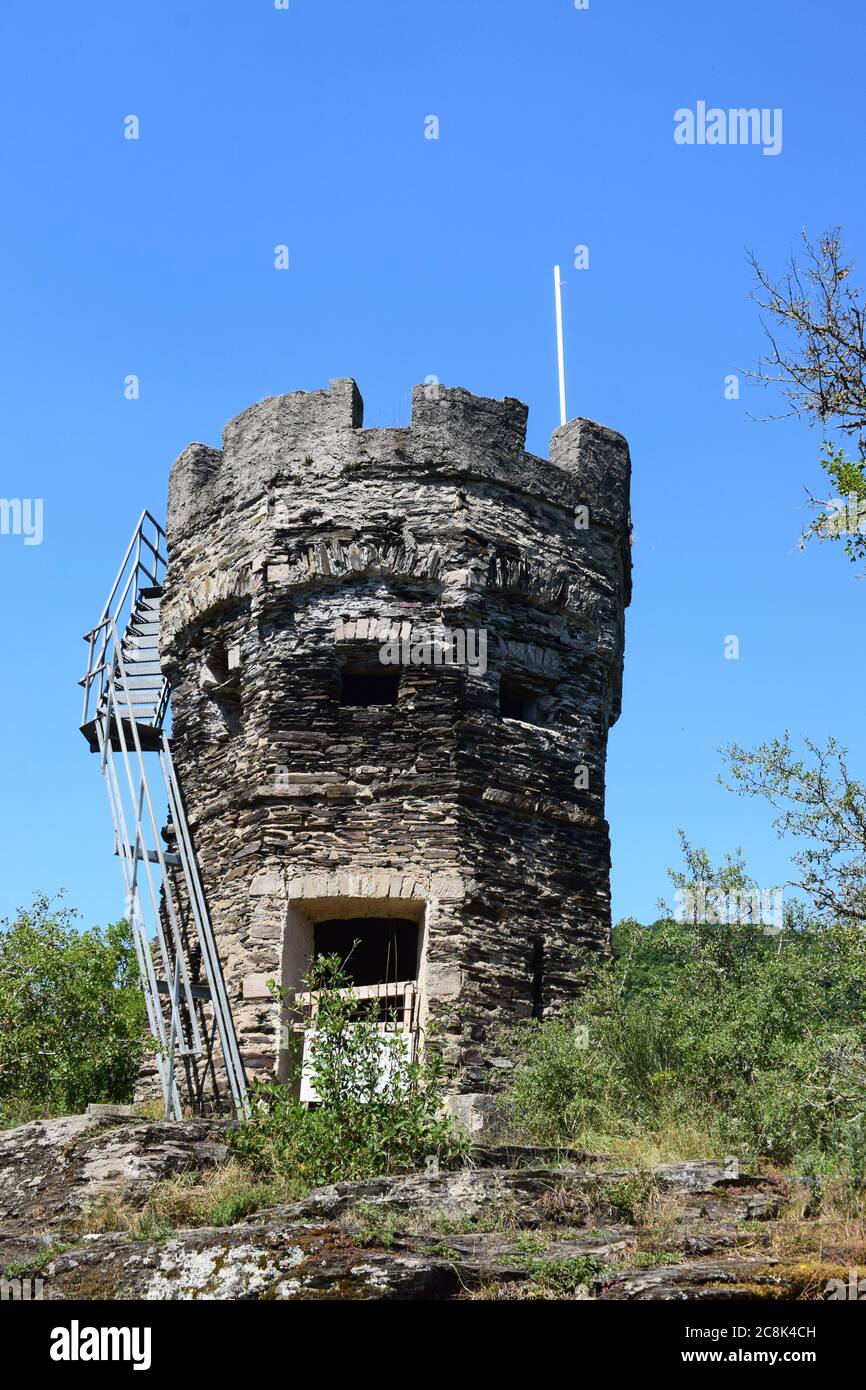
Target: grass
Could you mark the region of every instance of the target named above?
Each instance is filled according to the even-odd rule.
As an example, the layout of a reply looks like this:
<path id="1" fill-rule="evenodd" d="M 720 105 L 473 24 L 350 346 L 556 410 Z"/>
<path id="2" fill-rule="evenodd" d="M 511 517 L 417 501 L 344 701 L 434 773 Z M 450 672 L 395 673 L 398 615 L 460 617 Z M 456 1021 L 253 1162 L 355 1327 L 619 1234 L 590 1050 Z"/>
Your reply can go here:
<path id="1" fill-rule="evenodd" d="M 149 1240 L 165 1240 L 177 1230 L 213 1226 L 229 1226 L 266 1207 L 294 1200 L 306 1190 L 295 1181 L 288 1179 L 263 1183 L 252 1182 L 248 1171 L 237 1161 L 232 1160 L 218 1168 L 192 1173 L 184 1173 L 156 1184 L 143 1205 L 135 1207 L 126 1202 L 109 1200 L 95 1205 L 83 1213 L 78 1223 L 81 1230 L 90 1233 L 120 1232 L 134 1239 Z"/>
<path id="2" fill-rule="evenodd" d="M 620 1217 L 630 1224 L 639 1226 L 649 1219 L 654 1199 L 658 1191 L 658 1184 L 651 1174 L 636 1174 L 636 1175 L 606 1188 L 604 1195 Z"/>
<path id="3" fill-rule="evenodd" d="M 527 1233 L 516 1237 L 514 1241 L 515 1248 L 523 1254 L 532 1255 L 543 1254 L 549 1247 L 551 1242 L 549 1238 Z"/>
<path id="4" fill-rule="evenodd" d="M 453 1261 L 459 1260 L 460 1256 L 460 1252 L 445 1242 L 440 1242 L 431 1247 L 429 1253 L 437 1257 Z"/>
<path id="5" fill-rule="evenodd" d="M 598 1156 L 606 1163 L 618 1163 L 631 1168 L 648 1168 L 662 1163 L 693 1160 L 704 1160 L 718 1152 L 718 1142 L 703 1125 L 686 1123 L 680 1118 L 672 1117 L 654 1127 L 629 1132 L 588 1129 L 568 1138 L 568 1143 L 560 1143 L 564 1151 L 572 1150 Z M 530 1142 L 526 1135 L 511 1130 L 503 1143 L 524 1144 Z M 551 1142 L 548 1147 L 556 1148 L 558 1144 Z"/>
<path id="6" fill-rule="evenodd" d="M 4 1101 L 0 1107 L 0 1132 L 16 1128 L 28 1123 L 68 1117 L 71 1113 L 68 1108 L 48 1106 L 41 1102 L 33 1103 L 24 1098 L 17 1097 Z M 134 1119 L 163 1120 L 165 1116 L 164 1107 L 161 1101 L 154 1100 L 134 1105 Z M 118 1104 L 126 1104 L 129 1102 L 118 1102 Z"/>
<path id="7" fill-rule="evenodd" d="M 850 1267 L 866 1267 L 866 1190 L 853 1191 L 847 1182 L 839 1180 L 827 1184 L 819 1200 L 818 1209 L 807 1219 L 805 1213 L 815 1205 L 814 1191 L 794 1180 L 791 1184 L 790 1197 L 777 1221 L 747 1221 L 740 1224 L 739 1232 L 754 1239 L 753 1250 L 783 1260 L 796 1260 L 800 1255 L 808 1261 L 837 1263 L 840 1259 Z"/>
<path id="8" fill-rule="evenodd" d="M 432 1213 L 420 1219 L 427 1228 L 444 1235 L 464 1235 L 513 1232 L 520 1229 L 522 1224 L 519 1205 L 513 1198 L 505 1196 L 485 1203 L 484 1210 L 476 1214 L 457 1217 L 442 1213 Z"/>
<path id="9" fill-rule="evenodd" d="M 683 1264 L 685 1257 L 682 1251 L 662 1250 L 635 1250 L 619 1268 L 649 1269 L 662 1266 Z"/>
<path id="10" fill-rule="evenodd" d="M 11 1263 L 4 1268 L 1 1276 L 5 1279 L 24 1279 L 38 1275 L 47 1264 L 67 1251 L 76 1248 L 74 1242 L 58 1242 L 23 1260 Z"/>
<path id="11" fill-rule="evenodd" d="M 596 1277 L 608 1268 L 602 1260 L 594 1256 L 568 1256 L 546 1260 L 527 1258 L 524 1263 L 532 1285 L 540 1290 L 557 1294 L 568 1294 L 590 1285 Z"/>
<path id="12" fill-rule="evenodd" d="M 384 1205 L 368 1204 L 360 1204 L 343 1216 L 343 1225 L 356 1225 L 359 1229 L 352 1234 L 353 1243 L 364 1246 L 371 1245 L 390 1250 L 395 1244 L 395 1236 L 398 1228 L 405 1230 L 405 1221 L 401 1224 L 398 1214 Z"/>

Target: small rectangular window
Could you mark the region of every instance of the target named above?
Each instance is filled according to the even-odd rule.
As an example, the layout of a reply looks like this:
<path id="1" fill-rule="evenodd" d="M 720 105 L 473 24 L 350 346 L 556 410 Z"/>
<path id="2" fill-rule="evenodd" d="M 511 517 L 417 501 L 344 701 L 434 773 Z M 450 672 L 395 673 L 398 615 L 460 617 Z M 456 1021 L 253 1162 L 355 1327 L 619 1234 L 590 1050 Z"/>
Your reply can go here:
<path id="1" fill-rule="evenodd" d="M 342 681 L 340 703 L 345 706 L 366 707 L 393 705 L 397 703 L 399 684 L 399 670 L 382 669 L 357 671 L 346 670 L 342 672 Z"/>
<path id="2" fill-rule="evenodd" d="M 230 650 L 221 646 L 211 648 L 202 664 L 200 675 L 200 686 L 210 697 L 213 709 L 218 716 L 224 731 L 232 737 L 241 732 L 242 709 L 241 704 L 241 674 L 238 648 L 234 647 Z"/>
<path id="3" fill-rule="evenodd" d="M 314 925 L 314 955 L 340 956 L 345 971 L 355 986 L 363 986 L 415 980 L 418 972 L 418 922 L 412 919 L 364 917 L 320 921 Z"/>
<path id="4" fill-rule="evenodd" d="M 517 720 L 528 723 L 539 723 L 537 697 L 534 691 L 509 677 L 502 677 L 500 682 L 499 703 L 500 718 Z"/>

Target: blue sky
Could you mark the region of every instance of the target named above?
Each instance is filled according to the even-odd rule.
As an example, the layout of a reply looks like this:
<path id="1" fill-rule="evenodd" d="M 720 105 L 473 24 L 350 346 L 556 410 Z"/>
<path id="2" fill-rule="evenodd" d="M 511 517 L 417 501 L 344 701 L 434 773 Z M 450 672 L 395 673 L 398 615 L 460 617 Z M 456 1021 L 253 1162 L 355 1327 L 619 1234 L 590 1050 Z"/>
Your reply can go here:
<path id="1" fill-rule="evenodd" d="M 651 918 L 677 852 L 676 827 L 717 855 L 739 843 L 762 885 L 788 877 L 788 851 L 774 839 L 766 812 L 717 786 L 720 742 L 754 743 L 783 730 L 842 738 L 863 770 L 864 586 L 836 546 L 796 550 L 806 483 L 820 494 L 819 436 L 799 423 L 750 423 L 778 404 L 743 380 L 739 401 L 724 399 L 724 376 L 750 368 L 762 347 L 744 251 L 779 269 L 800 233 L 840 222 L 854 257 L 866 244 L 861 174 L 866 122 L 858 92 L 864 27 L 859 3 L 737 0 L 721 5 L 592 1 L 585 12 L 568 0 L 373 0 L 291 0 L 288 12 L 265 0 L 152 0 L 146 4 L 7 0 L 0 21 L 0 497 L 44 498 L 43 544 L 0 535 L 0 621 L 5 679 L 0 690 L 0 915 L 61 886 L 89 922 L 119 917 L 123 900 L 101 779 L 77 730 L 83 632 L 96 619 L 129 532 L 144 505 L 162 515 L 170 462 L 191 439 L 218 444 L 223 422 L 260 397 L 355 375 L 366 401 L 368 425 L 407 423 L 411 386 L 426 377 L 530 404 L 529 447 L 542 455 L 558 422 L 550 268 L 564 265 L 569 408 L 626 433 L 634 461 L 635 597 L 628 616 L 624 712 L 611 737 L 608 800 L 613 846 L 614 913 Z M 783 150 L 675 145 L 674 110 L 697 104 L 783 109 Z M 291 270 L 274 270 L 274 245 L 290 246 Z M 571 268 L 576 244 L 589 246 L 589 270 Z M 124 117 L 140 117 L 140 140 L 123 139 Z M 140 400 L 124 399 L 124 377 L 140 376 Z M 724 660 L 726 635 L 740 637 L 740 660 Z M 439 117 L 440 139 L 424 139 L 426 116 Z"/>

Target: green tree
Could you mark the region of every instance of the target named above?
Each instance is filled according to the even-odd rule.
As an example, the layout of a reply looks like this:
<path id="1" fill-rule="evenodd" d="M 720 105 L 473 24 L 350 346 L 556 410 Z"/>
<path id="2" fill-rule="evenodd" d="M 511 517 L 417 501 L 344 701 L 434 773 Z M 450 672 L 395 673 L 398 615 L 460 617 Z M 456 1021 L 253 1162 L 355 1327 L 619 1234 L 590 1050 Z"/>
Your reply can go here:
<path id="1" fill-rule="evenodd" d="M 795 884 L 809 896 L 820 919 L 862 926 L 866 925 L 866 786 L 850 774 L 846 749 L 831 737 L 824 747 L 805 738 L 805 757 L 797 756 L 787 730 L 781 739 L 776 738 L 749 751 L 734 743 L 720 749 L 728 762 L 730 776 L 719 780 L 736 793 L 764 798 L 778 813 L 772 823 L 780 836 L 788 835 L 805 843 L 791 856 L 798 873 Z"/>
<path id="2" fill-rule="evenodd" d="M 588 987 L 562 1017 L 513 1029 L 510 1042 L 517 1062 L 508 1100 L 513 1128 L 536 1141 L 602 1148 L 652 1135 L 673 1150 L 686 1133 L 696 1134 L 703 1149 L 851 1169 L 856 1166 L 866 1080 L 866 937 L 861 929 L 809 919 L 801 904 L 788 906 L 782 931 L 768 928 L 747 911 L 743 920 L 725 920 L 715 913 L 679 920 L 666 916 L 648 928 L 630 920 L 616 927 L 614 960 L 589 964 Z M 674 886 L 733 896 L 752 885 L 739 854 L 728 858 L 719 870 L 684 840 L 685 870 L 670 873 Z"/>
<path id="3" fill-rule="evenodd" d="M 37 1115 L 52 1113 L 78 1113 L 92 1101 L 128 1101 L 144 1049 L 145 1013 L 131 931 L 126 921 L 81 932 L 76 925 L 77 913 L 42 896 L 28 910 L 21 909 L 14 920 L 0 920 L 0 1122 L 7 1124 Z"/>

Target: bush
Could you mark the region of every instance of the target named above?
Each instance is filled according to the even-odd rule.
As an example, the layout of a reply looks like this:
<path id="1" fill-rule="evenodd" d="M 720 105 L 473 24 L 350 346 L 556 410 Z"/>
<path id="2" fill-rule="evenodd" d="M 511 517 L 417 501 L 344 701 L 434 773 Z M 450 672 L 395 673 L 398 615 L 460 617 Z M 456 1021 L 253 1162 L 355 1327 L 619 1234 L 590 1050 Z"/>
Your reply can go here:
<path id="1" fill-rule="evenodd" d="M 89 1101 L 122 1102 L 130 1099 L 144 1047 L 145 1012 L 131 932 L 126 921 L 82 932 L 73 924 L 77 914 L 42 897 L 14 920 L 0 921 L 0 1123 L 5 1126 L 48 1113 L 79 1113 Z"/>
<path id="2" fill-rule="evenodd" d="M 456 1164 L 468 1143 L 442 1111 L 442 1063 L 436 1051 L 429 1048 L 424 1061 L 410 1060 L 401 1034 L 383 1035 L 378 1026 L 375 1003 L 360 1004 L 338 957 L 319 957 L 305 983 L 305 989 L 320 992 L 310 1075 L 319 1103 L 307 1108 L 280 1082 L 259 1082 L 251 1089 L 252 1115 L 233 1135 L 232 1148 L 260 1174 L 295 1174 L 311 1187 L 342 1180 L 418 1170 L 433 1156 L 441 1166 Z"/>
<path id="3" fill-rule="evenodd" d="M 509 1037 L 518 1062 L 506 1104 L 514 1127 L 540 1143 L 592 1145 L 700 1131 L 717 1150 L 792 1162 L 863 1166 L 861 1121 L 866 1079 L 866 948 L 863 931 L 795 922 L 774 937 L 751 925 L 696 925 L 663 920 L 648 928 L 630 921 L 617 927 L 613 961 L 587 961 L 587 986 L 578 1002 L 561 1018 L 519 1027 Z"/>

